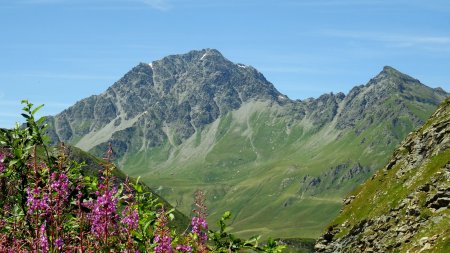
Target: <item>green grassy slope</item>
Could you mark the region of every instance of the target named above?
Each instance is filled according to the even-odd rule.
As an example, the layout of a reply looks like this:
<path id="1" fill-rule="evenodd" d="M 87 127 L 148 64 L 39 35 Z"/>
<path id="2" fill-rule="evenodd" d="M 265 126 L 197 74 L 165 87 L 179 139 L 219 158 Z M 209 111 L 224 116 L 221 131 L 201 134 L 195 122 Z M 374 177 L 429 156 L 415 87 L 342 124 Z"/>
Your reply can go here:
<path id="1" fill-rule="evenodd" d="M 54 117 L 50 123 L 52 135 L 95 154 L 102 154 L 109 143 L 113 144 L 120 167 L 131 176 L 141 176 L 144 182 L 184 213 L 190 213 L 194 193 L 198 188 L 206 191 L 210 222 L 218 219 L 224 211 L 231 210 L 233 214 L 232 230 L 242 236 L 261 234 L 265 237 L 316 237 L 339 211 L 343 197 L 370 176 L 385 163 L 397 144 L 411 131 L 423 124 L 447 94 L 444 90 L 429 88 L 413 78 L 387 66 L 365 85 L 355 87 L 347 94 L 325 94 L 316 99 L 293 101 L 282 95 L 256 70 L 232 64 L 215 51 L 207 50 L 182 56 L 173 56 L 153 66 L 141 64 L 132 70 L 103 94 L 84 100 Z M 207 62 L 200 59 L 207 53 L 215 53 Z M 93 120 L 89 127 L 79 124 Z"/>
<path id="2" fill-rule="evenodd" d="M 407 117 L 400 118 L 395 124 L 390 119 L 368 127 L 360 134 L 350 129 L 342 131 L 334 129 L 333 123 L 316 129 L 308 118 L 296 122 L 287 117 L 281 116 L 284 109 L 277 105 L 255 102 L 250 103 L 220 119 L 194 135 L 184 143 L 176 147 L 167 144 L 159 148 L 143 152 L 136 152 L 122 160 L 123 166 L 130 175 L 141 175 L 144 181 L 183 212 L 190 212 L 193 193 L 196 189 L 203 189 L 207 191 L 209 211 L 211 220 L 216 220 L 225 210 L 230 210 L 235 214 L 231 229 L 244 237 L 260 233 L 266 237 L 296 237 L 312 238 L 317 237 L 325 226 L 337 215 L 341 205 L 342 197 L 372 174 L 374 169 L 385 163 L 395 144 L 399 142 L 415 124 Z"/>
<path id="3" fill-rule="evenodd" d="M 412 133 L 408 137 L 395 151 L 393 156 L 386 167 L 378 172 L 351 194 L 354 198 L 331 224 L 332 230 L 327 234 L 335 236 L 332 242 L 323 241 L 318 247 L 326 252 L 332 252 L 338 249 L 342 251 L 353 249 L 357 252 L 369 249 L 376 251 L 415 252 L 450 252 L 450 103 L 450 99 L 447 99 L 423 127 Z M 329 244 L 325 248 L 323 244 Z"/>

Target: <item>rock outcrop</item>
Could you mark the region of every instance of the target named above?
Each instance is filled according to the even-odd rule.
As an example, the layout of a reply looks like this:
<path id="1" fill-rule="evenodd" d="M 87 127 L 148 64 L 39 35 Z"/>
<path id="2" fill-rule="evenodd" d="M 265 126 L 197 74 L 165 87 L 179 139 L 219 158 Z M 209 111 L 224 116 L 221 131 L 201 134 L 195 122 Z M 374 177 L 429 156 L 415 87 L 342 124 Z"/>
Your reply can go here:
<path id="1" fill-rule="evenodd" d="M 169 137 L 166 128 L 176 132 L 171 139 L 175 145 L 179 145 L 199 129 L 231 111 L 239 108 L 242 104 L 251 100 L 267 100 L 281 103 L 284 98 L 263 75 L 250 66 L 232 63 L 223 57 L 216 49 L 205 49 L 198 51 L 192 51 L 183 55 L 173 55 L 148 64 L 141 63 L 135 67 L 122 78 L 103 93 L 81 100 L 71 107 L 54 117 L 49 117 L 51 136 L 59 140 L 72 143 L 86 150 L 90 150 L 101 144 L 101 149 L 110 141 L 122 151 L 133 150 L 132 144 L 129 140 L 130 135 L 139 136 L 144 149 L 158 146 Z M 123 152 L 117 156 L 124 156 Z"/>
<path id="2" fill-rule="evenodd" d="M 351 196 L 344 201 L 346 205 L 336 219 L 315 246 L 316 251 L 321 252 L 450 252 L 450 104 L 450 99 L 447 99 L 425 124 L 422 128 L 410 134 L 395 151 L 388 164 L 364 184 Z"/>

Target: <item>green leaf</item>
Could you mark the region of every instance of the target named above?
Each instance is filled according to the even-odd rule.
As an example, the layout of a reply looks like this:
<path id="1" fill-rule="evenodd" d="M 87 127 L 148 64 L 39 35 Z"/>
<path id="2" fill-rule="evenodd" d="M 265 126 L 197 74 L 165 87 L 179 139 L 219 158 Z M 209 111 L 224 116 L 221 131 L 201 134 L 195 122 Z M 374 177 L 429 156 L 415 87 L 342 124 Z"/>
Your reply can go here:
<path id="1" fill-rule="evenodd" d="M 222 216 L 222 219 L 225 220 L 229 219 L 231 216 L 231 212 L 230 211 L 226 211 Z"/>
<path id="2" fill-rule="evenodd" d="M 146 231 L 147 231 L 148 227 L 151 225 L 152 221 L 153 220 L 151 220 L 147 222 L 144 226 L 143 230 Z"/>
<path id="3" fill-rule="evenodd" d="M 141 193 L 143 192 L 143 188 L 142 185 L 139 184 L 135 186 L 135 188 L 136 192 Z"/>
<path id="4" fill-rule="evenodd" d="M 32 110 L 31 114 L 33 115 L 38 111 L 45 105 L 43 104 L 40 105 L 36 107 L 36 108 Z"/>
<path id="5" fill-rule="evenodd" d="M 9 166 L 12 166 L 18 163 L 20 161 L 17 159 L 13 159 L 15 160 L 11 160 L 9 163 Z"/>
<path id="6" fill-rule="evenodd" d="M 40 118 L 36 121 L 36 123 L 37 125 L 43 125 L 41 126 L 41 129 L 47 127 L 47 124 L 44 124 L 44 125 L 41 124 L 45 121 L 46 117 L 44 116 Z"/>

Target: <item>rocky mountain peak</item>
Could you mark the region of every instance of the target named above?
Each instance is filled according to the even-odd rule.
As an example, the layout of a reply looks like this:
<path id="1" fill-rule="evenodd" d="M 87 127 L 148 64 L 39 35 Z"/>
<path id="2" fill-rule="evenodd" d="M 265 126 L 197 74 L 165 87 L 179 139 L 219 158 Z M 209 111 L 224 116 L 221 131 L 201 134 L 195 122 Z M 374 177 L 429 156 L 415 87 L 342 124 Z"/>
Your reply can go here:
<path id="1" fill-rule="evenodd" d="M 160 96 L 178 96 L 182 93 L 196 93 L 199 91 L 232 89 L 228 93 L 233 93 L 238 96 L 240 100 L 245 101 L 251 98 L 271 98 L 276 100 L 280 94 L 270 82 L 268 82 L 262 74 L 252 67 L 242 64 L 236 64 L 228 60 L 217 49 L 204 49 L 200 50 L 194 50 L 185 54 L 171 55 L 152 62 L 148 64 L 142 63 L 135 67 L 113 86 L 119 90 L 123 86 L 143 85 L 152 86 Z M 209 96 L 216 96 L 216 92 L 209 92 Z"/>
<path id="2" fill-rule="evenodd" d="M 93 143 L 86 137 L 77 144 L 87 150 L 112 137 L 116 131 L 140 131 L 141 125 L 146 124 L 149 129 L 145 134 L 149 140 L 145 143 L 146 147 L 160 145 L 171 133 L 163 132 L 170 127 L 177 134 L 171 141 L 178 144 L 192 135 L 195 131 L 212 122 L 231 111 L 239 108 L 242 104 L 255 100 L 261 100 L 279 103 L 284 102 L 285 98 L 262 74 L 255 69 L 242 64 L 235 64 L 224 57 L 217 49 L 204 49 L 191 51 L 185 54 L 171 55 L 149 63 L 141 63 L 133 68 L 103 93 L 83 100 L 56 116 L 55 128 L 62 130 L 54 132 L 58 139 L 67 141 L 76 140 L 89 133 L 99 140 Z M 99 137 L 101 128 L 106 132 Z M 82 124 L 79 119 L 81 115 L 84 120 Z"/>
<path id="3" fill-rule="evenodd" d="M 394 68 L 390 66 L 384 66 L 382 72 L 389 74 L 402 74 L 401 72 Z"/>
<path id="4" fill-rule="evenodd" d="M 345 98 L 344 105 L 341 116 L 338 120 L 337 124 L 337 128 L 354 128 L 359 120 L 370 122 L 375 114 L 379 119 L 392 120 L 400 115 L 409 114 L 411 119 L 418 124 L 422 124 L 426 118 L 422 116 L 416 115 L 409 111 L 409 107 L 413 101 L 432 104 L 436 106 L 449 94 L 444 91 L 436 90 L 426 86 L 416 79 L 404 74 L 390 66 L 385 66 L 381 72 L 369 81 L 366 85 L 362 85 L 354 87 Z M 397 107 L 397 110 L 389 111 L 382 109 L 385 104 L 390 104 Z"/>
<path id="5" fill-rule="evenodd" d="M 176 54 L 167 56 L 159 60 L 153 62 L 151 65 L 155 63 L 160 65 L 169 64 L 173 64 L 177 65 L 180 64 L 197 65 L 209 61 L 225 64 L 233 64 L 223 56 L 218 50 L 214 49 L 206 48 L 208 49 L 197 50 L 193 50 L 187 53 L 183 54 Z"/>
<path id="6" fill-rule="evenodd" d="M 383 70 L 368 83 L 373 84 L 377 83 L 380 84 L 389 82 L 392 83 L 398 82 L 409 83 L 416 83 L 420 82 L 420 81 L 395 69 L 395 68 L 388 66 L 384 66 Z"/>

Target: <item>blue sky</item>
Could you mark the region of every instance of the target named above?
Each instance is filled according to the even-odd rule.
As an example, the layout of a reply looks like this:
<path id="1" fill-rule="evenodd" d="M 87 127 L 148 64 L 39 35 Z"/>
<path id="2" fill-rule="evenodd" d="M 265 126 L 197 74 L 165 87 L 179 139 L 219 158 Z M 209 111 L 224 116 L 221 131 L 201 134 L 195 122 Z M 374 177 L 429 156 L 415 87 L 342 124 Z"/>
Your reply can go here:
<path id="1" fill-rule="evenodd" d="M 20 100 L 27 99 L 36 104 L 45 103 L 42 114 L 56 114 L 81 99 L 91 95 L 101 93 L 139 62 L 150 62 L 171 54 L 184 53 L 194 49 L 216 48 L 232 61 L 251 65 L 259 70 L 283 93 L 294 99 L 317 97 L 324 93 L 341 91 L 346 93 L 355 85 L 365 83 L 379 72 L 384 65 L 389 65 L 420 80 L 431 87 L 439 86 L 450 92 L 450 0 L 343 0 L 339 1 L 331 0 L 162 0 L 0 0 L 0 127 L 10 127 L 19 120 Z"/>

